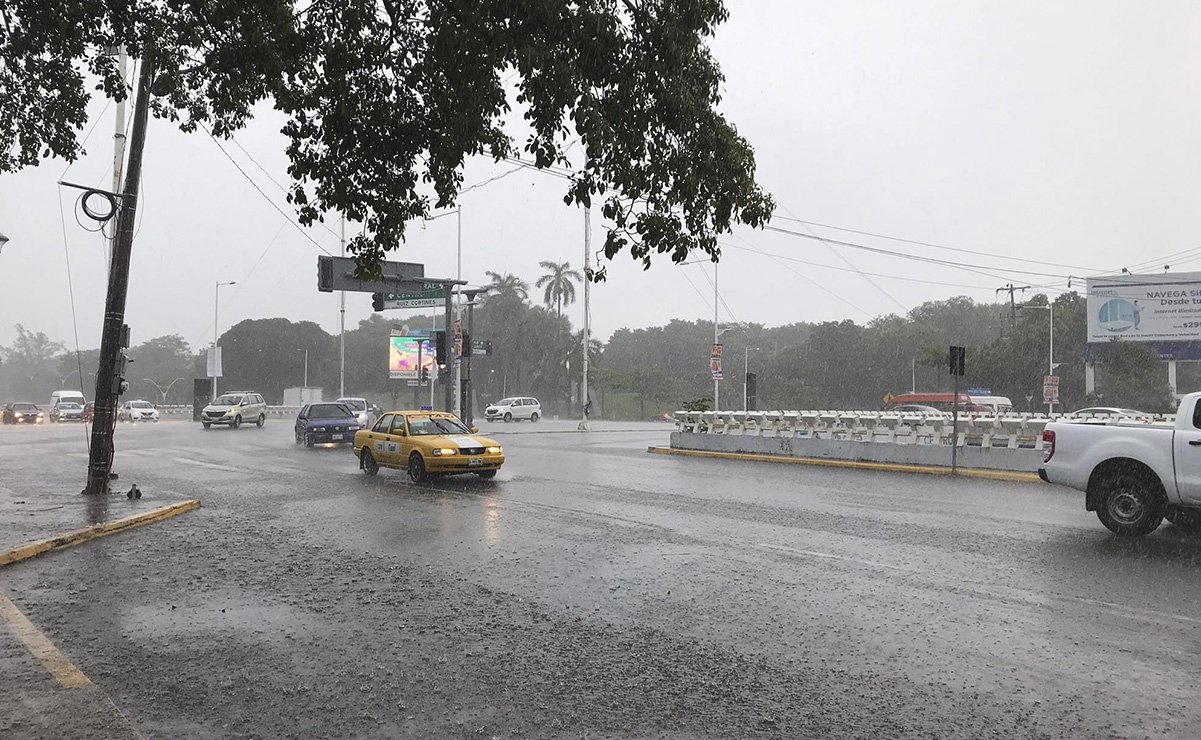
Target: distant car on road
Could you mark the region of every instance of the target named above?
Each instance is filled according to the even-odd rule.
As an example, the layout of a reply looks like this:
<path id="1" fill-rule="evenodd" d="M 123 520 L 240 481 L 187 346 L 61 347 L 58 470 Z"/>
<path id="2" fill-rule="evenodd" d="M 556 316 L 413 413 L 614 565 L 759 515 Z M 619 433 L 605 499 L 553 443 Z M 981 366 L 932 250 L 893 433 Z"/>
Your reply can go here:
<path id="1" fill-rule="evenodd" d="M 482 478 L 493 478 L 505 461 L 502 447 L 493 439 L 477 436 L 477 429 L 467 427 L 454 415 L 444 412 L 414 411 L 387 412 L 369 429 L 360 430 L 354 437 L 354 451 L 360 462 L 360 468 L 369 476 L 375 476 L 381 467 L 406 470 L 411 480 L 418 483 L 430 475 L 475 473 Z"/>
<path id="2" fill-rule="evenodd" d="M 369 427 L 383 410 L 372 404 L 366 399 L 361 397 L 343 397 L 335 400 L 333 403 L 343 404 L 352 412 L 355 414 L 361 427 Z"/>
<path id="3" fill-rule="evenodd" d="M 506 422 L 525 419 L 536 423 L 541 416 L 541 406 L 539 401 L 532 397 L 512 397 L 502 399 L 485 407 L 485 419 L 490 420 L 502 419 Z"/>
<path id="4" fill-rule="evenodd" d="M 79 421 L 83 421 L 84 406 L 80 403 L 72 401 L 61 401 L 51 408 L 48 419 L 52 422 Z"/>
<path id="5" fill-rule="evenodd" d="M 142 400 L 125 401 L 119 408 L 117 414 L 118 420 L 134 422 L 137 421 L 149 421 L 158 422 L 160 418 L 158 410 L 149 402 Z"/>
<path id="6" fill-rule="evenodd" d="M 317 403 L 304 406 L 298 414 L 295 424 L 295 442 L 311 448 L 316 444 L 353 444 L 356 432 L 361 428 L 356 414 L 343 403 Z"/>
<path id="7" fill-rule="evenodd" d="M 2 413 L 2 420 L 4 424 L 18 424 L 22 423 L 35 424 L 44 422 L 44 414 L 36 404 L 25 402 L 14 402 L 7 405 Z"/>
<path id="8" fill-rule="evenodd" d="M 1073 412 L 1072 416 L 1080 416 L 1103 420 L 1122 421 L 1151 421 L 1154 415 L 1142 411 L 1117 407 L 1087 407 Z"/>
<path id="9" fill-rule="evenodd" d="M 229 426 L 235 430 L 245 423 L 254 423 L 261 428 L 265 422 L 267 408 L 264 400 L 259 393 L 240 391 L 230 391 L 221 395 L 202 410 L 201 421 L 203 428 L 207 430 L 213 424 Z"/>

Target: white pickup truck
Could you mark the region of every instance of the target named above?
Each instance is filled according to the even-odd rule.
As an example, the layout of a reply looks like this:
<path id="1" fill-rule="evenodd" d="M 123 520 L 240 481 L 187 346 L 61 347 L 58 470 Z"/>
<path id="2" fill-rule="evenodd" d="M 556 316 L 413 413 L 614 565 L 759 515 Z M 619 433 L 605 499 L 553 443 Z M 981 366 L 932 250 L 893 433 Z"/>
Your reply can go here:
<path id="1" fill-rule="evenodd" d="M 1147 535 L 1159 526 L 1164 518 L 1181 527 L 1201 530 L 1201 393 L 1192 393 L 1181 400 L 1174 424 L 1059 422 L 1048 424 L 1043 434 L 1044 463 L 1038 472 L 1044 481 L 1086 491 L 1085 509 L 1096 512 L 1101 522 L 1115 534 L 1129 536 Z"/>

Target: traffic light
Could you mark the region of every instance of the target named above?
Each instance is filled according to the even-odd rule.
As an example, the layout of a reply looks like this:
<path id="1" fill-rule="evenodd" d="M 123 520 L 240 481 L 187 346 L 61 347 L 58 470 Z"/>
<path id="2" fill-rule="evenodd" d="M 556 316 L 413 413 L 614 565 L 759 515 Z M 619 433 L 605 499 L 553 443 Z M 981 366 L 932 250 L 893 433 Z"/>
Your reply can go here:
<path id="1" fill-rule="evenodd" d="M 420 373 L 420 382 L 424 384 L 429 381 L 429 368 L 422 366 Z"/>
<path id="2" fill-rule="evenodd" d="M 447 364 L 447 353 L 446 332 L 441 330 L 433 332 L 432 337 L 435 350 L 436 363 L 443 366 Z"/>
<path id="3" fill-rule="evenodd" d="M 487 340 L 485 347 L 485 354 L 489 356 L 493 354 L 493 340 Z"/>
<path id="4" fill-rule="evenodd" d="M 470 357 L 473 352 L 472 342 L 469 334 L 464 334 L 462 341 L 462 357 Z"/>
<path id="5" fill-rule="evenodd" d="M 130 345 L 130 337 L 129 326 L 123 324 L 119 336 L 121 348 L 118 352 L 114 368 L 114 372 L 112 380 L 112 392 L 119 396 L 128 390 L 129 385 L 125 378 L 128 363 L 131 362 L 124 351 Z"/>
<path id="6" fill-rule="evenodd" d="M 372 306 L 373 310 L 378 312 L 384 310 L 384 298 L 382 293 L 375 292 L 377 293 L 372 293 Z"/>

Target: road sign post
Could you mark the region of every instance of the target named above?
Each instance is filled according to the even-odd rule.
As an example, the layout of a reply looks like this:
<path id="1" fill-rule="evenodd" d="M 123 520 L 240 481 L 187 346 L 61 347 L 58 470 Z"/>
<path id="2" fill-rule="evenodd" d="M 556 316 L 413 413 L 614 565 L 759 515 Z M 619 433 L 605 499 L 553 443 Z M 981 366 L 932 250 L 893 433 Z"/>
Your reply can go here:
<path id="1" fill-rule="evenodd" d="M 1043 382 L 1043 400 L 1048 406 L 1048 416 L 1052 413 L 1054 404 L 1059 403 L 1059 377 L 1054 375 L 1045 375 Z"/>
<path id="2" fill-rule="evenodd" d="M 960 379 L 965 371 L 965 348 L 961 346 L 949 346 L 949 371 L 953 378 L 952 419 L 952 456 L 951 461 L 952 473 L 957 472 L 957 454 L 959 434 L 958 415 L 960 403 L 959 398 L 959 391 Z"/>

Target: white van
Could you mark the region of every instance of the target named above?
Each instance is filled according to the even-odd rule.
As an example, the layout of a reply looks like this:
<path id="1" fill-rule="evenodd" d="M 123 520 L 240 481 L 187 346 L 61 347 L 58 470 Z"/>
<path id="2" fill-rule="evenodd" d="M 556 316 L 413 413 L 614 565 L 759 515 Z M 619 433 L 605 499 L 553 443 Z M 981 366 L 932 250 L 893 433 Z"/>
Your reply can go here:
<path id="1" fill-rule="evenodd" d="M 62 402 L 70 402 L 79 404 L 80 408 L 86 408 L 86 400 L 82 392 L 70 390 L 61 390 L 53 392 L 50 400 L 49 407 L 50 414 L 48 418 L 52 421 L 56 420 L 57 415 L 54 411 L 56 406 Z"/>
<path id="2" fill-rule="evenodd" d="M 985 409 L 986 412 L 996 416 L 1013 412 L 1013 403 L 1008 397 L 994 396 L 971 396 L 970 399 L 972 403 Z"/>

